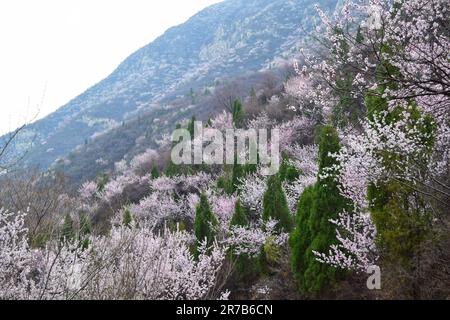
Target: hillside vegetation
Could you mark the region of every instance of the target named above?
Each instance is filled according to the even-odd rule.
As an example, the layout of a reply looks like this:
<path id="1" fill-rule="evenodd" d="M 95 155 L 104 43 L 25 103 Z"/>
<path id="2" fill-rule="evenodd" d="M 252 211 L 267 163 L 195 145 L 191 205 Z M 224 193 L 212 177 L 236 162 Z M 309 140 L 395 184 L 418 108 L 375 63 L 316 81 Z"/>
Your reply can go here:
<path id="1" fill-rule="evenodd" d="M 191 22 L 202 21 L 212 12 L 219 16 L 228 7 L 249 11 L 256 7 L 254 23 L 271 11 L 280 27 L 293 23 L 289 9 L 308 3 L 303 9 L 317 25 L 312 33 L 315 45 L 300 49 L 290 41 L 298 62 L 238 75 L 241 61 L 229 65 L 236 73 L 207 89 L 196 87 L 171 100 L 170 107 L 157 106 L 133 119 L 124 120 L 115 128 L 88 141 L 48 172 L 3 176 L 0 191 L 0 273 L 0 299 L 366 299 L 448 299 L 450 295 L 450 161 L 450 59 L 449 2 L 444 0 L 374 1 L 342 2 L 334 14 L 329 12 L 333 1 L 325 1 L 312 12 L 308 1 L 239 1 L 231 0 L 197 15 Z M 271 142 L 279 132 L 280 165 L 274 175 L 268 175 L 261 150 L 257 154 L 258 164 L 242 161 L 242 154 L 234 156 L 234 164 L 175 164 L 170 154 L 176 143 L 169 138 L 174 127 L 194 133 L 196 120 L 201 120 L 204 132 L 225 132 L 231 129 L 269 129 Z M 180 73 L 161 72 L 175 78 L 195 76 L 187 60 L 179 60 Z M 160 45 L 163 39 L 133 55 L 133 60 L 153 57 L 144 53 Z M 367 280 L 369 276 L 380 271 L 381 286 Z M 281 43 L 268 41 L 278 48 L 268 47 L 269 52 L 285 51 Z M 125 64 L 114 75 L 121 80 Z M 171 89 L 170 84 L 161 81 L 161 90 Z M 238 42 L 227 48 L 239 49 Z M 195 138 L 188 146 L 199 144 Z M 179 30 L 172 28 L 167 37 Z M 228 54 L 223 61 L 233 61 Z"/>

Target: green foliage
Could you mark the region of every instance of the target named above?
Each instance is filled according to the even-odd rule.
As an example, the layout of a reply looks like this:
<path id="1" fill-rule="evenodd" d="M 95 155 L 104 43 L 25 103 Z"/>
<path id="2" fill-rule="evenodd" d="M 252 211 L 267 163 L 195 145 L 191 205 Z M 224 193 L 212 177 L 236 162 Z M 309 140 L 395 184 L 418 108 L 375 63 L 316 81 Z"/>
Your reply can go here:
<path id="1" fill-rule="evenodd" d="M 259 158 L 258 156 L 257 162 L 256 164 L 246 163 L 248 164 L 244 165 L 244 171 L 246 175 L 254 173 L 256 173 L 258 169 L 258 165 L 257 163 L 259 163 Z"/>
<path id="2" fill-rule="evenodd" d="M 407 267 L 411 264 L 411 260 L 420 248 L 421 243 L 429 236 L 431 221 L 431 217 L 430 213 L 425 211 L 425 205 L 418 195 L 414 195 L 413 191 L 409 188 L 396 181 L 392 180 L 393 181 L 381 182 L 376 185 L 369 185 L 368 196 L 371 206 L 372 218 L 377 228 L 378 239 L 378 246 L 383 249 L 385 260 L 394 263 Z"/>
<path id="3" fill-rule="evenodd" d="M 65 241 L 70 242 L 74 240 L 76 235 L 74 227 L 74 222 L 69 213 L 65 217 L 63 224 L 61 228 L 61 241 Z"/>
<path id="4" fill-rule="evenodd" d="M 97 177 L 96 181 L 97 183 L 97 190 L 98 192 L 102 192 L 104 189 L 106 185 L 110 180 L 110 178 L 108 174 L 104 173 L 100 173 Z"/>
<path id="5" fill-rule="evenodd" d="M 332 126 L 326 126 L 321 129 L 319 141 L 319 175 L 324 174 L 324 169 L 332 167 L 334 165 L 338 164 L 335 158 L 331 157 L 330 154 L 337 153 L 340 151 L 340 143 L 338 135 L 336 131 Z M 336 185 L 334 177 L 329 177 L 331 178 L 326 179 L 326 182 L 330 182 L 332 184 Z"/>
<path id="6" fill-rule="evenodd" d="M 79 218 L 79 232 L 78 236 L 80 245 L 81 248 L 86 249 L 88 248 L 89 244 L 89 236 L 91 235 L 92 231 L 92 227 L 91 222 L 89 218 L 86 214 L 82 213 Z"/>
<path id="7" fill-rule="evenodd" d="M 267 275 L 271 275 L 271 266 L 275 266 L 279 265 L 282 259 L 283 253 L 282 248 L 274 242 L 274 237 L 268 237 L 260 251 L 258 258 L 258 262 L 257 266 L 260 273 Z"/>
<path id="8" fill-rule="evenodd" d="M 334 29 L 335 36 L 336 35 L 341 37 L 338 37 L 340 44 L 338 47 L 333 47 L 333 48 L 332 52 L 335 54 L 344 55 L 348 53 L 350 49 L 350 45 L 348 44 L 347 40 L 344 35 L 344 31 L 342 28 L 342 27 L 335 26 Z M 336 49 L 339 48 L 339 50 Z"/>
<path id="9" fill-rule="evenodd" d="M 217 187 L 221 189 L 225 190 L 226 186 L 226 178 L 223 176 L 222 176 L 217 179 Z"/>
<path id="10" fill-rule="evenodd" d="M 244 113 L 243 109 L 242 104 L 239 99 L 238 99 L 234 101 L 232 108 L 232 112 L 233 122 L 236 128 L 240 128 L 243 124 L 245 116 Z"/>
<path id="11" fill-rule="evenodd" d="M 307 286 L 305 285 L 305 270 L 307 270 L 308 262 L 306 258 L 305 258 L 308 251 L 310 251 L 310 246 L 312 242 L 312 231 L 310 227 L 309 221 L 315 200 L 315 186 L 311 186 L 306 188 L 300 198 L 297 208 L 297 212 L 296 227 L 290 236 L 289 242 L 291 249 L 291 264 L 297 281 L 302 291 L 307 291 Z"/>
<path id="12" fill-rule="evenodd" d="M 52 240 L 54 235 L 53 224 L 50 224 L 37 233 L 32 237 L 30 239 L 30 246 L 33 248 L 44 248 L 48 242 Z"/>
<path id="13" fill-rule="evenodd" d="M 430 235 L 431 213 L 425 204 L 423 196 L 414 191 L 407 181 L 403 182 L 396 179 L 389 179 L 385 181 L 379 181 L 375 184 L 371 184 L 368 189 L 368 197 L 373 221 L 377 228 L 377 237 L 378 245 L 383 251 L 386 262 L 400 265 L 406 270 L 413 267 L 413 258 L 422 244 Z M 400 106 L 393 109 L 388 109 L 388 100 L 380 95 L 385 92 L 385 87 L 380 86 L 378 93 L 370 93 L 365 97 L 370 119 L 373 120 L 382 113 L 386 114 L 386 120 L 389 125 L 403 120 L 405 110 L 408 114 L 410 125 L 419 131 L 423 137 L 422 143 L 430 153 L 434 143 L 435 126 L 430 116 L 426 116 L 424 121 L 418 121 L 423 116 L 412 101 L 411 107 L 407 110 Z M 407 167 L 415 168 L 426 165 L 427 159 L 426 153 L 419 158 L 411 160 L 404 158 L 402 154 L 393 153 L 386 150 L 380 150 L 379 155 L 386 170 L 393 172 L 398 170 L 398 163 L 406 163 Z M 388 72 L 389 66 L 381 66 L 378 73 Z"/>
<path id="14" fill-rule="evenodd" d="M 266 254 L 264 250 L 264 247 L 262 247 L 258 256 L 258 267 L 261 273 L 261 274 L 268 275 L 269 273 L 269 267 L 268 269 L 269 263 Z"/>
<path id="15" fill-rule="evenodd" d="M 178 222 L 177 227 L 176 231 L 177 229 L 179 232 L 183 232 L 186 231 L 186 227 L 185 223 L 181 221 L 182 222 Z"/>
<path id="16" fill-rule="evenodd" d="M 240 181 L 245 175 L 245 170 L 244 165 L 241 165 L 236 163 L 233 167 L 232 177 L 231 188 L 232 193 L 238 191 L 238 188 L 241 182 Z"/>
<path id="17" fill-rule="evenodd" d="M 229 195 L 239 192 L 239 188 L 241 184 L 241 180 L 249 174 L 253 173 L 257 171 L 257 164 L 238 164 L 237 157 L 235 157 L 235 162 L 233 166 L 225 166 L 226 175 L 220 177 L 217 182 L 217 186 L 225 191 Z"/>
<path id="18" fill-rule="evenodd" d="M 174 164 L 170 159 L 169 162 L 166 168 L 166 169 L 165 173 L 167 177 L 173 177 L 179 175 L 181 171 L 180 165 L 178 165 Z"/>
<path id="19" fill-rule="evenodd" d="M 154 179 L 156 179 L 160 177 L 160 173 L 158 168 L 157 166 L 153 166 L 152 170 L 151 171 L 151 177 Z"/>
<path id="20" fill-rule="evenodd" d="M 235 255 L 232 247 L 228 256 L 231 261 L 235 260 L 235 272 L 236 280 L 241 283 L 251 279 L 253 277 L 258 273 L 255 267 L 254 259 L 253 259 L 246 254 L 241 254 L 238 256 Z M 237 200 L 235 208 L 235 212 L 232 218 L 230 223 L 230 227 L 246 227 L 250 224 L 244 209 L 241 204 L 240 200 Z"/>
<path id="21" fill-rule="evenodd" d="M 336 80 L 334 94 L 338 99 L 338 103 L 334 106 L 332 116 L 332 123 L 337 127 L 345 127 L 349 125 L 356 125 L 363 115 L 362 109 L 357 105 L 355 105 L 355 101 L 358 105 L 360 102 L 355 100 L 352 96 L 353 84 L 354 76 L 350 74 L 346 74 L 345 76 L 339 77 Z"/>
<path id="22" fill-rule="evenodd" d="M 195 235 L 197 240 L 197 244 L 196 255 L 198 255 L 198 245 L 206 240 L 208 247 L 212 245 L 215 239 L 216 233 L 216 229 L 218 225 L 218 221 L 217 218 L 212 211 L 208 200 L 206 195 L 202 193 L 199 204 L 197 205 L 194 226 Z"/>
<path id="23" fill-rule="evenodd" d="M 265 244 L 264 242 L 263 251 L 265 255 L 265 259 L 266 263 L 273 265 L 279 264 L 281 262 L 282 256 L 282 251 L 279 245 L 276 244 L 274 240 L 275 240 L 273 236 L 267 238 Z"/>
<path id="24" fill-rule="evenodd" d="M 363 43 L 364 39 L 364 35 L 363 37 L 361 26 L 359 26 L 357 31 L 355 39 L 356 43 L 360 43 L 359 44 Z"/>
<path id="25" fill-rule="evenodd" d="M 327 252 L 330 246 L 336 243 L 335 229 L 329 220 L 337 218 L 337 215 L 345 209 L 349 210 L 349 204 L 347 200 L 341 196 L 336 182 L 333 176 L 323 178 L 319 178 L 317 184 L 306 189 L 299 200 L 297 210 L 296 229 L 291 233 L 290 240 L 290 244 L 292 252 L 291 262 L 293 271 L 299 287 L 300 291 L 307 294 L 317 294 L 327 285 L 333 284 L 337 273 L 336 269 L 318 262 L 315 257 L 313 251 L 322 252 Z M 339 139 L 336 130 L 332 127 L 328 126 L 321 129 L 319 141 L 319 177 L 324 172 L 325 168 L 335 165 L 337 161 L 329 155 L 339 151 Z"/>
<path id="26" fill-rule="evenodd" d="M 272 176 L 268 179 L 266 191 L 263 198 L 263 220 L 266 222 L 271 218 L 278 221 L 277 229 L 280 231 L 282 230 L 288 232 L 292 230 L 293 223 L 286 196 L 282 186 L 281 181 L 278 174 Z"/>
<path id="27" fill-rule="evenodd" d="M 283 182 L 293 182 L 297 179 L 299 178 L 300 174 L 298 170 L 292 165 L 290 164 L 288 155 L 284 154 L 283 155 L 283 156 L 279 171 L 280 180 Z"/>
<path id="28" fill-rule="evenodd" d="M 123 213 L 122 222 L 125 227 L 129 228 L 133 227 L 132 226 L 133 219 L 131 211 L 127 208 L 126 207 Z"/>
<path id="29" fill-rule="evenodd" d="M 170 218 L 165 221 L 165 227 L 172 232 L 177 232 L 177 231 L 181 232 L 186 231 L 186 224 L 182 221 L 177 220 L 179 219 Z"/>
<path id="30" fill-rule="evenodd" d="M 191 138 L 192 139 L 194 139 L 195 130 L 195 126 L 196 118 L 195 116 L 192 116 L 191 120 L 188 124 L 187 130 L 189 131 Z"/>
<path id="31" fill-rule="evenodd" d="M 235 212 L 231 220 L 231 226 L 241 226 L 243 227 L 248 226 L 249 222 L 246 214 L 244 209 L 241 204 L 240 200 L 236 201 Z"/>
<path id="32" fill-rule="evenodd" d="M 84 236 L 86 235 L 90 235 L 92 231 L 92 227 L 91 222 L 89 218 L 86 214 L 82 213 L 79 218 L 79 234 Z"/>

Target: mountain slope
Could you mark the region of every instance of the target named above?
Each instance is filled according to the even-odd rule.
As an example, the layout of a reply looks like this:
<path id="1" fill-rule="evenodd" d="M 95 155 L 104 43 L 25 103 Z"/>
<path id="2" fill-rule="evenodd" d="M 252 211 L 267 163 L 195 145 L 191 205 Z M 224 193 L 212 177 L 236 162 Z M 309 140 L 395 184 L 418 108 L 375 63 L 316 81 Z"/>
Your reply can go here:
<path id="1" fill-rule="evenodd" d="M 203 10 L 183 24 L 170 29 L 163 35 L 125 60 L 111 75 L 47 117 L 27 127 L 17 146 L 17 152 L 26 147 L 29 151 L 24 161 L 26 166 L 40 166 L 43 170 L 49 167 L 58 159 L 64 157 L 78 146 L 86 143 L 94 134 L 120 126 L 125 119 L 135 118 L 138 114 L 169 103 L 177 96 L 187 94 L 192 87 L 197 89 L 213 85 L 216 80 L 269 68 L 278 59 L 289 58 L 297 51 L 298 47 L 314 24 L 315 15 L 313 5 L 317 2 L 323 9 L 334 10 L 337 0 L 228 0 Z"/>

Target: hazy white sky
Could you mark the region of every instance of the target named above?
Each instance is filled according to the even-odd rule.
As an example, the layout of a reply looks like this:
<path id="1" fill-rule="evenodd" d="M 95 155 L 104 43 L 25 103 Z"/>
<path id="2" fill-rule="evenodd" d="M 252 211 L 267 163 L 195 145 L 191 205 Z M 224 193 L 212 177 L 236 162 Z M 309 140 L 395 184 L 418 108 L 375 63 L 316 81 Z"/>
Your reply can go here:
<path id="1" fill-rule="evenodd" d="M 170 27 L 181 23 L 203 8 L 221 0 L 38 0 L 0 0 L 0 135 L 15 128 L 24 121 L 33 118 L 39 110 L 38 117 L 42 117 L 55 110 L 88 88 L 108 75 L 131 53 L 150 42 Z"/>

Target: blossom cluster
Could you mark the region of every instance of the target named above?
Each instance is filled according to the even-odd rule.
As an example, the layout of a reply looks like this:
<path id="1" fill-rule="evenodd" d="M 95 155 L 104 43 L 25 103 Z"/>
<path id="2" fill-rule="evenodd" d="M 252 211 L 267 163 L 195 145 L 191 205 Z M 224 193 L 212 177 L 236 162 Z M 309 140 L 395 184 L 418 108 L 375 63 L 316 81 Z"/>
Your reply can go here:
<path id="1" fill-rule="evenodd" d="M 222 293 L 215 289 L 216 279 L 223 263 L 227 248 L 216 244 L 210 249 L 204 245 L 199 248 L 200 254 L 196 260 L 189 251 L 194 238 L 186 232 L 164 230 L 160 233 L 155 233 L 151 228 L 130 228 L 123 226 L 114 226 L 108 236 L 90 236 L 88 249 L 81 248 L 78 244 L 65 241 L 60 243 L 48 243 L 45 248 L 32 250 L 27 243 L 27 231 L 24 225 L 24 214 L 7 213 L 2 210 L 0 216 L 0 299 L 63 299 L 67 300 L 78 299 L 201 299 L 222 297 Z"/>

